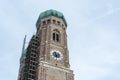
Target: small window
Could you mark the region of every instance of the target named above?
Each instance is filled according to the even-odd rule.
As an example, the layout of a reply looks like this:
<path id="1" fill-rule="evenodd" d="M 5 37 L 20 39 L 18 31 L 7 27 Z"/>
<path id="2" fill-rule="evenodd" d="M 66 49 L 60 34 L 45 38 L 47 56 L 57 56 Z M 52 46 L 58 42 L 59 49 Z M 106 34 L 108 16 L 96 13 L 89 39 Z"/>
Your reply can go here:
<path id="1" fill-rule="evenodd" d="M 43 25 L 47 24 L 45 23 L 47 22 L 43 21 Z"/>
<path id="2" fill-rule="evenodd" d="M 50 23 L 50 19 L 48 19 L 47 21 L 48 25 Z"/>
<path id="3" fill-rule="evenodd" d="M 56 20 L 53 20 L 53 24 L 56 24 Z"/>
<path id="4" fill-rule="evenodd" d="M 52 35 L 53 41 L 55 41 L 59 42 L 60 40 L 60 33 L 58 31 L 54 31 Z"/>
<path id="5" fill-rule="evenodd" d="M 57 24 L 60 25 L 60 21 L 57 21 Z"/>
<path id="6" fill-rule="evenodd" d="M 53 40 L 55 40 L 55 33 L 53 33 Z"/>
<path id="7" fill-rule="evenodd" d="M 56 34 L 56 40 L 59 41 L 59 36 L 60 35 Z"/>

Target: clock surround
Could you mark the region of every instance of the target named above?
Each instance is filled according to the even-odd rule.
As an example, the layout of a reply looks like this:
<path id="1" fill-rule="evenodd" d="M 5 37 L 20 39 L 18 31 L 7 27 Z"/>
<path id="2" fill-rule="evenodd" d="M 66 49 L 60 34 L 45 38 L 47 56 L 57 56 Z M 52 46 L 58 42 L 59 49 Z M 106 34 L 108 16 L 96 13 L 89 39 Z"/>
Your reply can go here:
<path id="1" fill-rule="evenodd" d="M 62 60 L 63 56 L 61 52 L 56 50 L 51 50 L 50 54 L 52 57 L 53 58 L 56 60 Z"/>

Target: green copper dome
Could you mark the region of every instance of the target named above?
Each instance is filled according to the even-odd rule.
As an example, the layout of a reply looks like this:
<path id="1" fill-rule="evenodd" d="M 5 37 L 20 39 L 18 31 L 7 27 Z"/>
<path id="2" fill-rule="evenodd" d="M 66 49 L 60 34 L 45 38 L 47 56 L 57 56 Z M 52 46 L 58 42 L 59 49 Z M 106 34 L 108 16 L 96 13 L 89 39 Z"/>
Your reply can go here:
<path id="1" fill-rule="evenodd" d="M 67 23 L 65 19 L 63 14 L 61 12 L 54 10 L 50 9 L 52 10 L 48 10 L 41 13 L 37 21 L 36 26 L 37 27 L 40 21 L 40 20 L 44 18 L 52 15 L 53 16 L 60 18 L 64 21 L 64 22 L 67 27 Z"/>

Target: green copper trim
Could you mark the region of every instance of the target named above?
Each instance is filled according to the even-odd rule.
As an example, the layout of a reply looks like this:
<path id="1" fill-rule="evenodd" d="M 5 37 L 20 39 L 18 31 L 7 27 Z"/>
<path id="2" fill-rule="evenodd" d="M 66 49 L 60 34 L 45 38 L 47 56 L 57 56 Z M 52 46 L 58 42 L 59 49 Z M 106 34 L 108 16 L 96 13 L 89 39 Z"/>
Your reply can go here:
<path id="1" fill-rule="evenodd" d="M 22 56 L 26 56 L 27 52 L 27 49 L 26 49 L 22 52 Z"/>
<path id="2" fill-rule="evenodd" d="M 25 49 L 22 53 L 20 60 L 21 61 L 23 57 L 25 57 L 27 53 L 27 49 Z"/>
<path id="3" fill-rule="evenodd" d="M 63 14 L 61 12 L 54 10 L 50 9 L 50 10 L 45 11 L 40 14 L 38 19 L 36 23 L 36 28 L 41 20 L 42 19 L 46 17 L 51 16 L 51 15 L 62 19 L 64 22 L 66 27 L 67 27 L 67 23 L 65 19 Z"/>

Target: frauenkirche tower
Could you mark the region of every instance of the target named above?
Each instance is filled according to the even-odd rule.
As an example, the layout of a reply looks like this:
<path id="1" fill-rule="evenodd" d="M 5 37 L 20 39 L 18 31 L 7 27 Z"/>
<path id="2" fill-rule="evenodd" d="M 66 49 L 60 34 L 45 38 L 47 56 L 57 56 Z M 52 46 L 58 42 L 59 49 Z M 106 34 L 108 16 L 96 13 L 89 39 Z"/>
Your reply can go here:
<path id="1" fill-rule="evenodd" d="M 18 80 L 74 80 L 74 76 L 73 72 L 70 68 L 69 59 L 69 54 L 67 44 L 67 36 L 66 32 L 67 24 L 63 14 L 61 12 L 54 10 L 48 10 L 46 11 L 41 13 L 37 21 L 36 26 L 37 30 L 35 35 L 33 35 L 31 39 L 27 48 L 25 50 L 23 45 L 22 55 L 20 59 L 20 64 L 19 75 Z M 25 38 L 24 40 L 24 45 L 25 43 Z"/>

